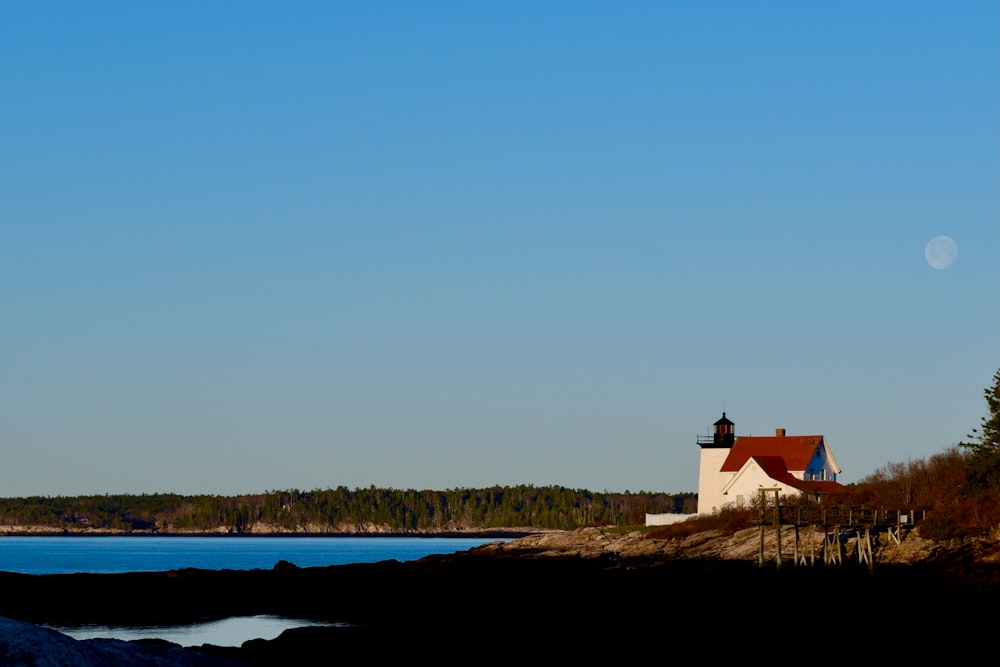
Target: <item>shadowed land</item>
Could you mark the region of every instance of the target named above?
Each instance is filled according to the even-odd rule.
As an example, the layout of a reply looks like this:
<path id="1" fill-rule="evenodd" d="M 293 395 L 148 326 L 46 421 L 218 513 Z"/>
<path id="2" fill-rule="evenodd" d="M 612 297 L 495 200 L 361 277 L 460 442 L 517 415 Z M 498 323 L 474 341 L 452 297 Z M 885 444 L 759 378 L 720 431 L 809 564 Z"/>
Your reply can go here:
<path id="1" fill-rule="evenodd" d="M 266 614 L 348 623 L 351 627 L 313 627 L 290 630 L 272 641 L 254 640 L 239 648 L 195 647 L 200 654 L 237 659 L 248 665 L 315 664 L 315 652 L 344 651 L 399 657 L 436 656 L 453 651 L 499 651 L 498 655 L 535 643 L 544 654 L 583 658 L 608 650 L 608 644 L 681 643 L 722 633 L 728 642 L 751 642 L 814 635 L 820 627 L 828 645 L 849 645 L 854 650 L 893 648 L 896 653 L 912 651 L 930 636 L 965 636 L 989 624 L 982 606 L 1000 593 L 1000 572 L 994 565 L 951 562 L 880 565 L 874 573 L 850 563 L 842 566 L 763 568 L 748 560 L 685 559 L 643 561 L 617 557 L 537 556 L 525 551 L 481 548 L 455 554 L 430 556 L 406 564 L 394 561 L 309 568 L 280 563 L 270 570 L 182 570 L 152 573 L 37 575 L 0 573 L 0 615 L 37 624 L 71 625 L 88 624 L 131 625 L 183 624 L 234 616 Z"/>

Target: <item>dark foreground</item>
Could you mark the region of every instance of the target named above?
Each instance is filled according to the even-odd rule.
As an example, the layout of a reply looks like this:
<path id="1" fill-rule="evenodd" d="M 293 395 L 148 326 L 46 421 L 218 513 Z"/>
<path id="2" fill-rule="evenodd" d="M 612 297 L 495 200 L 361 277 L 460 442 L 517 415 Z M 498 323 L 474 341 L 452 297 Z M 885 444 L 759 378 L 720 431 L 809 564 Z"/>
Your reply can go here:
<path id="1" fill-rule="evenodd" d="M 337 664 L 359 656 L 371 660 L 431 658 L 440 663 L 561 661 L 635 657 L 654 649 L 676 657 L 678 648 L 692 648 L 704 657 L 771 655 L 784 650 L 858 657 L 860 652 L 875 651 L 892 656 L 921 656 L 943 643 L 968 653 L 987 639 L 978 631 L 995 624 L 990 607 L 1000 592 L 996 570 L 988 568 L 976 572 L 938 565 L 876 566 L 874 573 L 855 565 L 772 568 L 741 561 L 679 560 L 638 566 L 607 559 L 503 557 L 475 550 L 407 563 L 389 562 L 300 569 L 280 562 L 273 570 L 231 571 L 184 570 L 156 573 L 45 575 L 0 574 L 0 616 L 36 624 L 177 624 L 235 616 L 266 614 L 351 623 L 352 627 L 314 627 L 292 630 L 271 641 L 254 640 L 240 648 L 186 647 L 200 661 L 107 662 L 116 665 L 218 664 L 265 665 Z M 0 664 L 5 664 L 0 636 Z"/>

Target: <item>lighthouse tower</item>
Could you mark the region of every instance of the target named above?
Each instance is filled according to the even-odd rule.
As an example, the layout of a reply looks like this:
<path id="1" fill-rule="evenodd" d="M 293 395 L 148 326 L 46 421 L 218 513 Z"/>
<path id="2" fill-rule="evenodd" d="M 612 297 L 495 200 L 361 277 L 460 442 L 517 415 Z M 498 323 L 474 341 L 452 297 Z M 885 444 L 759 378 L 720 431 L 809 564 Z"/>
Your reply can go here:
<path id="1" fill-rule="evenodd" d="M 710 437 L 697 437 L 697 443 L 701 450 L 700 455 L 698 497 L 698 514 L 707 514 L 719 507 L 725 502 L 725 497 L 722 493 L 723 478 L 719 473 L 735 442 L 734 423 L 727 418 L 724 411 L 722 417 L 714 423 L 714 434 Z"/>

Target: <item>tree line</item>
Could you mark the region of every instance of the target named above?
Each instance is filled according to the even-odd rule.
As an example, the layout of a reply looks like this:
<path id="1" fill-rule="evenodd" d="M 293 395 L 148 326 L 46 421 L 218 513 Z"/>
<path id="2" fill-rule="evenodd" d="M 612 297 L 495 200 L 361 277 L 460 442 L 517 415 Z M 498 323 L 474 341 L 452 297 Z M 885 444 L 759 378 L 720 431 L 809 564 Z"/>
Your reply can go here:
<path id="1" fill-rule="evenodd" d="M 441 491 L 368 487 L 351 489 L 344 487 L 312 491 L 288 490 L 236 496 L 164 494 L 110 495 L 0 498 L 0 531 L 6 526 L 34 526 L 70 530 L 99 530 L 158 533 L 190 532 L 239 534 L 277 532 L 306 533 L 432 533 L 495 530 L 571 529 L 587 525 L 644 525 L 646 513 L 693 513 L 697 497 L 697 493 L 597 492 L 554 486 L 519 485 L 485 488 L 458 488 Z"/>
<path id="2" fill-rule="evenodd" d="M 500 530 L 572 529 L 587 525 L 644 525 L 646 513 L 695 513 L 697 493 L 602 493 L 556 486 L 522 485 L 451 489 L 445 491 L 381 488 L 271 491 L 263 494 L 232 496 L 157 494 L 0 498 L 0 531 L 17 526 L 40 526 L 49 528 L 157 532 L 214 532 L 242 534 L 260 532 L 359 533 L 431 533 Z M 1000 369 L 993 375 L 993 385 L 984 390 L 989 412 L 965 440 L 927 458 L 889 463 L 851 485 L 839 496 L 825 498 L 823 502 L 922 511 L 921 533 L 927 538 L 941 540 L 986 536 L 1000 532 Z M 680 535 L 708 527 L 731 531 L 752 524 L 757 510 L 728 508 L 713 515 L 704 515 L 657 530 L 661 534 Z"/>

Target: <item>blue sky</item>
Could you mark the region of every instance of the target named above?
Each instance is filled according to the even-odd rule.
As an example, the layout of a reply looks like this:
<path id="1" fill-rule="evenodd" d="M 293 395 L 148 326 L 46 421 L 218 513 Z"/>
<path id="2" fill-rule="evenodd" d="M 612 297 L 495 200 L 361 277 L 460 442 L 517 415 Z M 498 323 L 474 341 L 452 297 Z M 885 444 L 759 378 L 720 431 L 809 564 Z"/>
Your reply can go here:
<path id="1" fill-rule="evenodd" d="M 431 489 L 531 484 L 614 491 L 697 491 L 698 437 L 726 410 L 740 434 L 824 434 L 849 483 L 890 463 L 929 457 L 964 439 L 988 411 L 982 394 L 1000 365 L 1000 9 L 996 2 L 719 2 L 177 2 L 5 3 L 0 6 L 0 298 L 3 359 L 0 369 L 0 496 L 165 492 L 227 494 L 343 486 Z M 923 257 L 926 243 L 940 234 L 956 240 L 959 259 L 948 269 L 933 269 Z"/>

